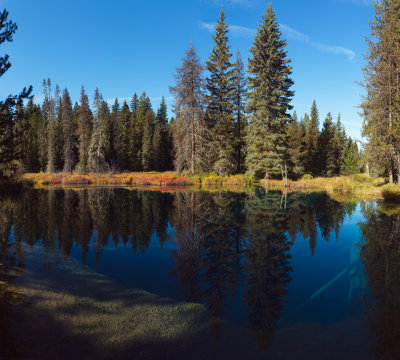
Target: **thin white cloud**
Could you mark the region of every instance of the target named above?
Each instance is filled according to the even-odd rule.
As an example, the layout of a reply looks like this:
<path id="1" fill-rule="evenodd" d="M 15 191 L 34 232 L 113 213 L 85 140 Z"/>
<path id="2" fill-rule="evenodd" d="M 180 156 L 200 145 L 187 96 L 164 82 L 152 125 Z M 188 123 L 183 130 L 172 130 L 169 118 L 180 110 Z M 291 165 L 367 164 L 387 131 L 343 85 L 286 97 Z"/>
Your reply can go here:
<path id="1" fill-rule="evenodd" d="M 339 46 L 333 46 L 325 44 L 320 42 L 314 41 L 307 35 L 295 30 L 284 24 L 280 24 L 280 28 L 285 35 L 289 38 L 305 43 L 314 48 L 320 51 L 325 53 L 329 53 L 337 55 L 345 55 L 350 60 L 354 60 L 355 56 L 355 52 L 349 49 Z"/>
<path id="2" fill-rule="evenodd" d="M 372 6 L 372 0 L 334 0 L 334 2 L 341 3 L 345 3 L 358 5 L 363 7 L 367 7 Z"/>
<path id="3" fill-rule="evenodd" d="M 256 34 L 256 30 L 251 28 L 243 27 L 245 26 L 233 25 L 229 25 L 229 28 L 232 34 L 239 36 L 246 37 L 252 37 Z M 204 29 L 211 33 L 215 32 L 215 23 L 209 23 L 200 21 L 200 26 Z"/>
<path id="4" fill-rule="evenodd" d="M 309 36 L 302 33 L 296 30 L 295 30 L 284 24 L 280 24 L 280 28 L 283 33 L 289 38 L 300 41 L 308 43 L 310 40 Z"/>
<path id="5" fill-rule="evenodd" d="M 356 55 L 354 51 L 340 46 L 333 46 L 322 43 L 317 41 L 313 41 L 309 36 L 294 29 L 284 24 L 279 24 L 281 30 L 284 35 L 288 38 L 298 41 L 302 42 L 322 52 L 337 55 L 344 55 L 350 60 L 354 60 Z M 230 25 L 229 27 L 231 31 L 234 35 L 246 37 L 253 37 L 256 33 L 256 29 L 246 27 L 237 25 Z M 215 23 L 209 23 L 200 21 L 200 25 L 201 27 L 211 33 L 215 31 Z"/>
<path id="6" fill-rule="evenodd" d="M 216 5 L 224 4 L 231 5 L 237 5 L 246 7 L 250 7 L 253 5 L 253 1 L 255 0 L 212 0 L 210 1 Z"/>

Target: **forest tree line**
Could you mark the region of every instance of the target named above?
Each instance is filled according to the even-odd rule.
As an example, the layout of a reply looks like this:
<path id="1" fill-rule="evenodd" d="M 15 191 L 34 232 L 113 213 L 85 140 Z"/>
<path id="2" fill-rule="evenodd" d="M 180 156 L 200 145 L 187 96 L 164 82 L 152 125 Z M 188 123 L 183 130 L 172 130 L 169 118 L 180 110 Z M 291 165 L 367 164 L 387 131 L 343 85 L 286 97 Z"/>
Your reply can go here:
<path id="1" fill-rule="evenodd" d="M 295 179 L 307 174 L 315 176 L 332 176 L 359 172 L 360 156 L 356 142 L 347 137 L 339 115 L 337 121 L 328 113 L 320 131 L 318 110 L 314 100 L 310 113 L 299 120 L 290 103 L 293 96 L 290 60 L 285 49 L 286 44 L 271 6 L 268 6 L 255 36 L 246 72 L 239 51 L 233 63 L 229 42 L 229 28 L 222 8 L 215 27 L 214 46 L 206 64 L 202 64 L 194 47 L 191 43 L 175 75 L 175 85 L 169 88 L 174 98 L 173 110 L 176 118 L 168 119 L 167 106 L 163 97 L 156 113 L 145 91 L 139 96 L 134 94 L 129 105 L 125 100 L 121 106 L 116 98 L 110 109 L 97 87 L 91 103 L 82 85 L 80 101 L 73 103 L 66 87 L 61 93 L 57 85 L 53 91 L 50 79 L 43 81 L 44 99 L 42 104 L 36 104 L 31 97 L 27 103 L 21 98 L 12 106 L 5 109 L 2 122 L 8 129 L 0 142 L 0 152 L 7 150 L 10 156 L 2 159 L 2 168 L 12 174 L 19 166 L 20 172 L 86 172 L 165 171 L 214 172 L 220 175 L 228 175 L 244 173 L 267 178 L 281 176 L 282 170 L 287 167 L 289 176 Z"/>
<path id="2" fill-rule="evenodd" d="M 389 177 L 391 183 L 395 180 L 400 184 L 400 45 L 400 0 L 381 0 L 374 3 L 375 17 L 370 23 L 371 33 L 367 40 L 368 49 L 365 58 L 366 64 L 363 69 L 364 79 L 362 84 L 367 91 L 360 105 L 364 119 L 362 134 L 367 138 L 366 153 L 376 171 Z"/>

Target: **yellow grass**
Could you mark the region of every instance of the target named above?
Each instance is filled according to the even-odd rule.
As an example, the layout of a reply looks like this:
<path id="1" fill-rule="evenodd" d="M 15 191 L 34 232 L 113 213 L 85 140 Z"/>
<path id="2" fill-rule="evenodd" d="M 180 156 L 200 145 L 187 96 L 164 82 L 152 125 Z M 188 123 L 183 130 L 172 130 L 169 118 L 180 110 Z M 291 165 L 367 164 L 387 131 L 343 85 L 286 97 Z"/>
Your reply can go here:
<path id="1" fill-rule="evenodd" d="M 245 188 L 253 184 L 253 178 L 243 175 L 237 175 L 224 177 L 213 174 L 204 174 L 192 175 L 188 173 L 162 172 L 136 172 L 112 174 L 105 174 L 91 173 L 83 175 L 79 174 L 62 173 L 28 173 L 23 175 L 23 180 L 37 187 L 46 186 L 140 186 L 173 187 L 177 188 L 188 186 L 192 186 L 206 188 Z"/>
<path id="2" fill-rule="evenodd" d="M 335 193 L 350 194 L 360 196 L 372 196 L 381 197 L 382 195 L 381 189 L 373 183 L 381 184 L 385 182 L 381 181 L 383 180 L 375 181 L 377 179 L 366 177 L 365 175 L 359 174 L 360 175 L 333 177 L 329 178 L 320 177 L 314 178 L 305 178 L 295 181 L 288 180 L 288 188 L 294 190 L 324 190 L 330 193 Z M 261 180 L 262 185 L 269 188 L 283 188 L 283 182 L 278 180 Z"/>

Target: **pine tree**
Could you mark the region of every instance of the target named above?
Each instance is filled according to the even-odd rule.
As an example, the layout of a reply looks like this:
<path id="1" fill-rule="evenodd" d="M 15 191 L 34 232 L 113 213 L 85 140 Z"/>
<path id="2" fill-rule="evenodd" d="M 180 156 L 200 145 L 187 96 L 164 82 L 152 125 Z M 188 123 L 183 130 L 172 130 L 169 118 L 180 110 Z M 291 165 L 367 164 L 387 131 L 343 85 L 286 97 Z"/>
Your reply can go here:
<path id="1" fill-rule="evenodd" d="M 161 144 L 162 142 L 162 133 L 161 126 L 157 121 L 156 124 L 154 128 L 154 132 L 152 142 L 152 170 L 159 171 L 161 171 L 161 163 L 163 155 L 164 155 L 161 150 L 162 146 Z"/>
<path id="2" fill-rule="evenodd" d="M 143 129 L 142 155 L 142 165 L 144 171 L 148 171 L 151 169 L 153 157 L 153 137 L 155 122 L 155 117 L 154 112 L 151 110 L 147 112 L 145 118 Z"/>
<path id="3" fill-rule="evenodd" d="M 108 128 L 109 139 L 110 139 L 109 147 L 107 150 L 107 163 L 109 163 L 112 169 L 118 168 L 118 157 L 117 155 L 119 151 L 119 143 L 118 141 L 119 137 L 118 126 L 119 122 L 120 108 L 119 103 L 116 97 L 113 105 L 109 119 Z"/>
<path id="4" fill-rule="evenodd" d="M 63 131 L 62 108 L 62 100 L 61 96 L 58 96 L 56 111 L 57 117 L 56 115 L 55 130 L 55 165 L 56 171 L 60 171 L 63 170 L 64 165 L 63 154 L 63 148 L 64 136 Z"/>
<path id="5" fill-rule="evenodd" d="M 363 85 L 366 89 L 366 93 L 360 106 L 364 115 L 363 134 L 368 140 L 366 150 L 374 163 L 386 167 L 389 177 L 389 181 L 393 182 L 394 174 L 397 168 L 398 182 L 400 183 L 400 64 L 400 21 L 400 0 L 382 0 L 374 3 L 375 19 L 370 22 L 371 34 L 367 41 L 368 49 L 365 57 L 367 65 L 363 68 L 364 80 Z"/>
<path id="6" fill-rule="evenodd" d="M 29 139 L 28 140 L 29 130 L 29 119 L 26 111 L 23 104 L 23 100 L 21 98 L 16 105 L 14 117 L 14 145 L 15 159 L 19 161 L 22 166 L 23 170 L 27 170 L 27 163 L 26 159 Z"/>
<path id="7" fill-rule="evenodd" d="M 156 120 L 156 125 L 154 135 L 153 144 L 154 158 L 155 162 L 157 162 L 155 170 L 163 171 L 167 170 L 170 163 L 170 147 L 168 129 L 167 106 L 163 96 L 157 113 Z"/>
<path id="8" fill-rule="evenodd" d="M 324 121 L 322 130 L 320 136 L 318 140 L 318 156 L 321 173 L 325 177 L 334 175 L 335 170 L 335 164 L 334 139 L 334 135 L 335 129 L 333 124 L 332 119 L 331 113 L 328 113 Z"/>
<path id="9" fill-rule="evenodd" d="M 82 173 L 87 173 L 88 167 L 88 151 L 90 143 L 93 123 L 92 117 L 92 113 L 89 106 L 89 101 L 82 85 L 81 93 L 79 113 L 78 118 L 78 124 L 79 146 L 79 171 Z"/>
<path id="10" fill-rule="evenodd" d="M 286 41 L 281 39 L 281 32 L 271 5 L 269 5 L 266 12 L 263 16 L 250 51 L 252 55 L 248 62 L 248 84 L 249 90 L 247 108 L 249 115 L 249 124 L 246 138 L 247 150 L 246 164 L 249 172 L 258 176 L 270 177 L 281 173 L 281 168 L 284 164 L 286 149 L 286 127 L 290 117 L 288 112 L 292 107 L 289 102 L 295 93 L 289 89 L 294 84 L 290 77 L 291 72 L 290 59 L 286 59 Z"/>
<path id="11" fill-rule="evenodd" d="M 339 113 L 338 116 L 337 121 L 335 125 L 334 138 L 333 142 L 334 144 L 334 153 L 335 165 L 334 174 L 336 175 L 340 175 L 343 164 L 343 154 L 345 146 L 347 142 L 346 132 L 345 131 L 344 127 L 341 122 L 341 116 Z"/>
<path id="12" fill-rule="evenodd" d="M 126 101 L 124 102 L 119 115 L 118 128 L 118 153 L 117 151 L 118 156 L 119 168 L 122 170 L 127 170 L 129 167 L 130 140 L 131 128 L 130 129 L 131 124 L 131 115 L 129 107 Z"/>
<path id="13" fill-rule="evenodd" d="M 74 159 L 73 163 L 76 169 L 76 166 L 79 162 L 79 132 L 78 134 L 79 123 L 78 125 L 79 111 L 80 107 L 78 102 L 76 100 L 72 109 L 72 118 L 73 132 L 75 141 L 74 152 L 73 150 Z"/>
<path id="14" fill-rule="evenodd" d="M 94 116 L 94 121 L 96 122 L 98 117 L 98 113 L 103 100 L 103 99 L 102 95 L 97 87 L 96 88 L 94 94 L 93 100 Z"/>
<path id="15" fill-rule="evenodd" d="M 304 170 L 303 166 L 304 152 L 304 142 L 305 132 L 303 127 L 298 120 L 296 111 L 294 111 L 292 118 L 288 125 L 287 132 L 288 161 L 289 175 L 292 178 L 298 178 L 303 174 Z"/>
<path id="16" fill-rule="evenodd" d="M 94 172 L 105 172 L 107 169 L 107 161 L 106 157 L 109 146 L 109 138 L 108 127 L 110 114 L 108 106 L 105 101 L 101 101 L 98 107 L 97 116 L 97 120 L 94 125 L 93 131 L 89 148 L 88 163 L 89 169 Z"/>
<path id="17" fill-rule="evenodd" d="M 24 167 L 27 172 L 40 172 L 39 153 L 39 134 L 40 128 L 42 121 L 41 111 L 38 105 L 34 104 L 33 99 L 30 99 L 27 104 L 26 111 L 29 123 L 28 128 L 28 142 L 25 149 L 25 163 Z"/>
<path id="18" fill-rule="evenodd" d="M 130 128 L 131 130 L 129 148 L 129 158 L 130 166 L 131 170 L 136 171 L 140 171 L 142 166 L 141 161 L 141 150 L 142 132 L 142 128 L 139 122 L 138 114 L 139 108 L 139 100 L 135 92 L 131 101 L 131 109 Z"/>
<path id="19" fill-rule="evenodd" d="M 225 16 L 223 8 L 221 6 L 220 16 L 217 22 L 213 39 L 215 44 L 210 55 L 209 59 L 206 63 L 206 68 L 209 72 L 209 76 L 206 80 L 206 84 L 207 94 L 206 99 L 207 103 L 206 120 L 208 128 L 213 136 L 209 141 L 212 143 L 211 150 L 208 155 L 212 167 L 218 174 L 227 175 L 232 174 L 236 169 L 234 139 L 235 141 L 235 129 L 233 113 L 234 112 L 233 95 L 234 88 L 233 79 L 233 66 L 230 60 L 232 56 L 228 42 L 228 26 L 225 22 Z"/>
<path id="20" fill-rule="evenodd" d="M 175 98 L 174 111 L 177 117 L 173 125 L 175 157 L 175 169 L 179 172 L 184 170 L 188 170 L 193 174 L 204 169 L 202 162 L 203 158 L 204 144 L 204 138 L 207 131 L 204 121 L 204 117 L 203 106 L 204 102 L 203 89 L 203 80 L 202 75 L 203 71 L 203 67 L 194 47 L 191 43 L 189 47 L 185 52 L 185 56 L 182 61 L 182 66 L 177 68 L 177 73 L 175 76 L 175 86 L 169 89 Z"/>
<path id="21" fill-rule="evenodd" d="M 359 157 L 357 143 L 350 138 L 349 137 L 344 153 L 343 172 L 345 175 L 349 175 L 356 174 L 360 172 L 359 163 Z"/>
<path id="22" fill-rule="evenodd" d="M 239 50 L 238 49 L 233 71 L 233 83 L 234 87 L 233 94 L 233 98 L 235 121 L 235 149 L 236 173 L 243 173 L 245 170 L 246 147 L 245 136 L 246 126 L 247 124 L 245 114 L 245 99 L 247 92 L 245 72 L 244 67 Z"/>
<path id="23" fill-rule="evenodd" d="M 309 121 L 306 121 L 305 152 L 305 158 L 304 162 L 305 168 L 305 172 L 314 175 L 318 175 L 320 171 L 318 160 L 317 148 L 319 135 L 319 115 L 315 100 L 314 99 L 311 109 L 311 115 Z"/>
<path id="24" fill-rule="evenodd" d="M 72 171 L 75 166 L 74 149 L 77 145 L 77 143 L 74 131 L 73 120 L 73 116 L 72 105 L 69 93 L 66 87 L 62 95 L 62 103 L 61 107 L 62 121 L 63 133 L 64 137 L 63 150 L 64 171 L 72 173 Z"/>
<path id="25" fill-rule="evenodd" d="M 17 169 L 17 162 L 15 158 L 14 139 L 14 126 L 13 117 L 16 105 L 21 102 L 22 99 L 30 98 L 30 94 L 32 91 L 32 86 L 27 90 L 25 87 L 19 95 L 9 95 L 4 101 L 0 101 L 0 183 L 5 183 L 11 181 Z M 4 9 L 0 14 L 0 45 L 5 42 L 11 42 L 13 38 L 13 35 L 17 29 L 17 25 L 10 20 L 7 22 L 8 12 Z M 0 78 L 11 66 L 8 54 L 0 57 Z"/>
<path id="26" fill-rule="evenodd" d="M 49 78 L 47 80 L 43 80 L 44 101 L 43 106 L 44 113 L 47 115 L 47 133 L 48 137 L 47 144 L 47 171 L 51 173 L 55 172 L 56 168 L 56 136 L 55 113 L 55 98 L 52 94 L 51 89 L 51 82 Z"/>

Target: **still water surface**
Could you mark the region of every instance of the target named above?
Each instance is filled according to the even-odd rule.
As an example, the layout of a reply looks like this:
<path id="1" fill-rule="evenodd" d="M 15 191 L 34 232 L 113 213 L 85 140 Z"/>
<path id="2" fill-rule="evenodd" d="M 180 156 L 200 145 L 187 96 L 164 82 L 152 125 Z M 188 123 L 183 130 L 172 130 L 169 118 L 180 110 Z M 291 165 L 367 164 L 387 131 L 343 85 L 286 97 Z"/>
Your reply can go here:
<path id="1" fill-rule="evenodd" d="M 1 196 L 0 201 L 1 224 L 0 280 L 7 280 L 12 287 L 3 294 L 8 300 L 1 308 L 0 339 L 3 357 L 18 358 L 221 359 L 398 359 L 400 355 L 400 256 L 400 216 L 382 213 L 375 202 L 338 202 L 324 193 L 291 193 L 286 195 L 258 188 L 248 193 L 191 191 L 165 192 L 105 188 L 30 190 L 14 196 Z"/>

